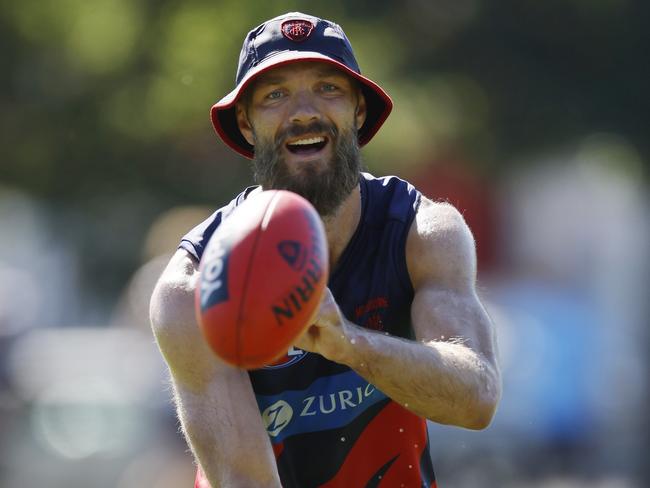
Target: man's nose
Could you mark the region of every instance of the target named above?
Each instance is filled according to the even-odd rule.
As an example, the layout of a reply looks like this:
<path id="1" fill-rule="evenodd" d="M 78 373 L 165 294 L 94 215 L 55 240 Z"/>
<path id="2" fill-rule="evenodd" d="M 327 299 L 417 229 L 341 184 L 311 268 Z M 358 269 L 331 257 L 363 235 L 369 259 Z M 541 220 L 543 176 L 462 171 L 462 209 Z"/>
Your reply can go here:
<path id="1" fill-rule="evenodd" d="M 289 116 L 291 123 L 304 124 L 320 119 L 321 115 L 313 96 L 313 95 L 304 92 L 294 93 L 291 105 Z"/>

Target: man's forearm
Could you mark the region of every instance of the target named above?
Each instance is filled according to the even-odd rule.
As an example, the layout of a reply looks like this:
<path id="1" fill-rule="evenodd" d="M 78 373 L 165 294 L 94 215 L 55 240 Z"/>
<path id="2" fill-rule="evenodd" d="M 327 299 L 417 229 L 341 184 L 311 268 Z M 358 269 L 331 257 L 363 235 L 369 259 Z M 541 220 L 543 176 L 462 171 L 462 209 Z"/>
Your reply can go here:
<path id="1" fill-rule="evenodd" d="M 236 400 L 221 392 L 211 405 L 206 402 L 206 397 L 185 393 L 179 396 L 177 391 L 176 399 L 178 415 L 187 441 L 205 476 L 212 488 L 225 487 L 281 487 L 275 461 L 266 431 L 263 426 L 258 411 L 248 411 L 243 402 L 236 405 Z M 232 416 L 232 412 L 237 412 L 237 416 Z M 204 396 L 211 396 L 209 391 Z M 236 393 L 232 396 L 238 398 Z"/>
<path id="2" fill-rule="evenodd" d="M 489 424 L 497 404 L 500 390 L 498 374 L 495 368 L 474 351 L 461 343 L 431 341 L 426 343 L 411 341 L 367 330 L 348 322 L 344 326 L 345 334 L 350 344 L 339 361 L 349 366 L 395 401 L 421 416 L 439 423 L 455 425 L 472 429 L 483 429 Z"/>
<path id="3" fill-rule="evenodd" d="M 198 274 L 198 263 L 184 251 L 177 251 L 157 284 L 152 296 L 150 307 L 151 324 L 157 343 L 170 371 L 177 411 L 187 441 L 203 471 L 212 488 L 226 487 L 280 487 L 280 481 L 270 442 L 261 418 L 247 372 L 226 365 L 217 359 L 202 336 L 195 320 L 194 295 Z"/>

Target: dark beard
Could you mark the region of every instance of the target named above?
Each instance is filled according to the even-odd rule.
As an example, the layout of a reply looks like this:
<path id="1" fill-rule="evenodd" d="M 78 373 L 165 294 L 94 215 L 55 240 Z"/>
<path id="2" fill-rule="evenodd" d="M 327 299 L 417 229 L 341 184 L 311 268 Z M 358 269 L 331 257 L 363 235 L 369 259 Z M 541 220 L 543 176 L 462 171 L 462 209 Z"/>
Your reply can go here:
<path id="1" fill-rule="evenodd" d="M 256 137 L 253 167 L 255 181 L 265 189 L 285 189 L 296 193 L 309 200 L 321 216 L 326 217 L 333 215 L 358 183 L 361 169 L 361 161 L 356 128 L 339 131 L 333 125 L 320 122 L 315 122 L 307 126 L 292 125 L 277 135 L 274 142 L 264 141 Z M 328 167 L 324 170 L 318 170 L 311 165 L 303 168 L 299 176 L 295 176 L 290 173 L 284 160 L 281 156 L 281 151 L 288 137 L 296 137 L 310 133 L 326 133 L 334 147 L 332 158 Z"/>

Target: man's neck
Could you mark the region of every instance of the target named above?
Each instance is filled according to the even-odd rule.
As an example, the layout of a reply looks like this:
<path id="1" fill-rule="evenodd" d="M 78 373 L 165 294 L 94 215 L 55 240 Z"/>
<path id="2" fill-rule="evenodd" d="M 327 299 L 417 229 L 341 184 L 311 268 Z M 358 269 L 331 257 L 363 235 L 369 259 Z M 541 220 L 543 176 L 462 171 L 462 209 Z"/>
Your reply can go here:
<path id="1" fill-rule="evenodd" d="M 330 270 L 333 270 L 337 264 L 339 259 L 352 237 L 358 226 L 361 214 L 361 207 L 360 188 L 358 184 L 344 201 L 334 215 L 327 217 L 323 219 L 324 224 L 328 241 L 330 266 Z"/>

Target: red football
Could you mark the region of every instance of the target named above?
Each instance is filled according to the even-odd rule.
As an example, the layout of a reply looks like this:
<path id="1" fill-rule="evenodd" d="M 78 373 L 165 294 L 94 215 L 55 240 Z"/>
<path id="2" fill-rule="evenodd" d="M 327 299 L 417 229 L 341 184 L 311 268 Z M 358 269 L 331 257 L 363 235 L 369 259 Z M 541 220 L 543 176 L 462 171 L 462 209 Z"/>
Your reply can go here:
<path id="1" fill-rule="evenodd" d="M 209 241 L 200 264 L 200 279 L 196 291 L 196 308 L 198 322 L 210 347 L 225 362 L 246 369 L 256 369 L 268 364 L 284 354 L 315 317 L 328 279 L 328 250 L 324 228 L 318 213 L 306 199 L 292 192 L 281 190 L 269 190 L 250 196 L 223 221 Z"/>

